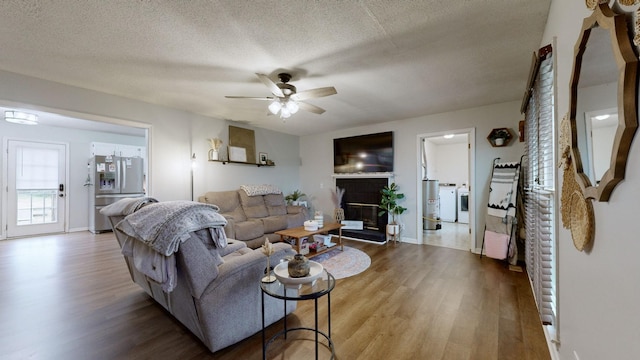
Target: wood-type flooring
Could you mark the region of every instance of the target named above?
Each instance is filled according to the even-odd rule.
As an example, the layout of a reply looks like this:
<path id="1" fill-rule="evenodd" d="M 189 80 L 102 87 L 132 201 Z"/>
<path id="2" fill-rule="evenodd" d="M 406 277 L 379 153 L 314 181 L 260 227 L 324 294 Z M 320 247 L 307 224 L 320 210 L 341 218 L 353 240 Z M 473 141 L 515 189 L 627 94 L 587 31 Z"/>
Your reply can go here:
<path id="1" fill-rule="evenodd" d="M 459 250 L 406 243 L 381 245 L 345 240 L 346 245 L 365 251 L 372 259 L 371 267 L 359 275 L 339 280 L 331 296 L 332 333 L 337 359 L 550 359 L 528 280 L 524 272 L 513 272 L 502 262 Z M 131 280 L 114 235 L 109 233 L 95 235 L 88 232 L 75 233 L 0 241 L 0 359 L 208 359 L 229 360 L 262 358 L 262 338 L 260 333 L 212 355 L 206 347 Z M 312 359 L 314 350 L 313 336 L 306 332 L 290 334 L 286 342 L 280 339 L 271 344 L 267 354 L 269 359 Z M 289 318 L 289 326 L 313 326 L 314 312 L 313 301 L 303 301 Z M 319 300 L 320 327 L 326 329 L 326 297 Z M 283 322 L 277 322 L 267 329 L 269 337 L 282 329 Z M 328 360 L 330 352 L 321 345 L 319 358 Z"/>

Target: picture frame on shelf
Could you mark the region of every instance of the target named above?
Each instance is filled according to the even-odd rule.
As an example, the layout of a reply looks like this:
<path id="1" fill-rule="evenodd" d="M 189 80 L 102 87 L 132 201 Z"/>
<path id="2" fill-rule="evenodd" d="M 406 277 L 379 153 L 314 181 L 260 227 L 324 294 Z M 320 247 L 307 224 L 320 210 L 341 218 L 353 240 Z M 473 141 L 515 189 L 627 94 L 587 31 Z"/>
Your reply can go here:
<path id="1" fill-rule="evenodd" d="M 240 162 L 246 162 L 247 160 L 246 149 L 242 147 L 229 146 L 228 150 L 229 160 L 229 161 Z"/>
<path id="2" fill-rule="evenodd" d="M 264 152 L 260 152 L 259 155 L 259 164 L 263 165 L 267 165 L 268 155 L 268 154 Z"/>

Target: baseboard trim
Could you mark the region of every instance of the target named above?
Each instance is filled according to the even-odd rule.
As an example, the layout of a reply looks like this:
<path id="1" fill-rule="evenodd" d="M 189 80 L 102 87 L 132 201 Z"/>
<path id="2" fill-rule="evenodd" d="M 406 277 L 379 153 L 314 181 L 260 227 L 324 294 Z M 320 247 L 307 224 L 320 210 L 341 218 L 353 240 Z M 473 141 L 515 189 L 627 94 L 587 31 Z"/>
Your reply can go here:
<path id="1" fill-rule="evenodd" d="M 69 233 L 76 232 L 89 231 L 89 228 L 87 227 L 82 227 L 80 228 L 72 228 L 68 229 L 68 231 Z"/>
<path id="2" fill-rule="evenodd" d="M 385 242 L 381 242 L 363 239 L 345 236 L 343 234 L 342 239 L 346 239 L 356 241 L 369 243 L 379 245 L 384 245 L 387 243 Z M 334 234 L 333 237 L 338 236 Z"/>

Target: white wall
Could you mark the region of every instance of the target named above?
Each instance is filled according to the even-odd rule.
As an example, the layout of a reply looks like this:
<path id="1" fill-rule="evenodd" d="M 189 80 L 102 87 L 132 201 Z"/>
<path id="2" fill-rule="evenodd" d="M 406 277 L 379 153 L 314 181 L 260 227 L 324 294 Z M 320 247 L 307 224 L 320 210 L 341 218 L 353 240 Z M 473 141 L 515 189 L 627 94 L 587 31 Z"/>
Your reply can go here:
<path id="1" fill-rule="evenodd" d="M 298 137 L 237 123 L 208 121 L 195 123 L 193 132 L 194 136 L 193 150 L 196 154 L 197 160 L 197 166 L 194 171 L 194 193 L 196 198 L 209 191 L 234 190 L 245 184 L 268 184 L 277 185 L 286 195 L 299 187 L 299 144 Z M 274 161 L 276 167 L 260 167 L 241 164 L 223 164 L 219 162 L 211 162 L 207 160 L 210 147 L 207 139 L 217 137 L 224 140 L 223 148 L 228 146 L 228 125 L 254 130 L 256 143 L 256 153 L 264 152 L 268 154 L 268 158 Z M 221 151 L 222 156 L 227 152 Z"/>
<path id="2" fill-rule="evenodd" d="M 421 204 L 417 197 L 420 163 L 420 138 L 430 133 L 472 128 L 476 128 L 476 183 L 471 185 L 472 196 L 475 196 L 476 238 L 476 248 L 480 247 L 484 225 L 484 216 L 488 199 L 488 187 L 493 158 L 500 157 L 504 161 L 519 161 L 524 150 L 523 145 L 516 140 L 506 147 L 493 148 L 486 139 L 491 130 L 498 127 L 507 127 L 517 132 L 518 123 L 523 117 L 519 111 L 521 102 L 517 101 L 404 120 L 347 129 L 341 131 L 300 137 L 300 151 L 302 162 L 300 173 L 302 189 L 310 197 L 312 208 L 321 210 L 326 214 L 333 214 L 333 206 L 330 196 L 334 186 L 332 157 L 333 139 L 335 138 L 388 131 L 394 131 L 394 180 L 406 196 L 406 201 L 402 204 L 409 209 L 400 217 L 405 226 L 403 239 L 418 239 L 416 230 L 422 228 L 417 216 L 418 208 Z M 328 154 L 321 157 L 317 154 Z M 525 79 L 527 74 L 522 74 Z"/>
<path id="3" fill-rule="evenodd" d="M 208 147 L 207 139 L 228 131 L 228 122 L 160 106 L 11 73 L 0 71 L 0 102 L 17 106 L 73 116 L 90 120 L 108 120 L 127 125 L 143 123 L 150 127 L 150 168 L 149 195 L 162 200 L 179 200 L 191 198 L 191 153 L 195 152 L 200 166 L 194 172 L 194 192 L 196 197 L 205 191 L 231 189 L 247 183 L 270 183 L 280 186 L 283 190 L 299 188 L 298 155 L 298 137 L 267 131 L 256 131 L 256 144 L 258 151 L 267 152 L 276 162 L 275 168 L 261 168 L 244 165 L 224 165 L 206 162 Z M 96 138 L 91 141 L 115 142 L 108 136 L 104 138 Z M 83 200 L 69 200 L 80 204 Z M 88 147 L 83 148 L 84 155 Z"/>
<path id="4" fill-rule="evenodd" d="M 436 162 L 438 176 L 436 177 L 441 183 L 455 183 L 458 187 L 469 182 L 468 177 L 469 166 L 468 155 L 468 147 L 467 143 L 458 143 L 454 144 L 444 144 L 436 146 L 435 158 Z"/>
<path id="5" fill-rule="evenodd" d="M 594 202 L 595 222 L 595 239 L 591 253 L 579 252 L 574 248 L 570 233 L 559 224 L 558 255 L 559 276 L 558 283 L 559 299 L 560 359 L 575 360 L 574 352 L 583 360 L 614 359 L 637 359 L 640 355 L 640 284 L 637 277 L 640 272 L 640 244 L 638 240 L 637 207 L 640 202 L 640 150 L 637 133 L 630 150 L 625 179 L 615 188 L 609 202 Z M 545 32 L 541 45 L 549 44 L 557 37 L 557 45 L 554 50 L 557 63 L 557 112 L 560 120 L 569 109 L 569 85 L 573 63 L 573 50 L 584 18 L 591 14 L 582 1 L 553 0 Z"/>

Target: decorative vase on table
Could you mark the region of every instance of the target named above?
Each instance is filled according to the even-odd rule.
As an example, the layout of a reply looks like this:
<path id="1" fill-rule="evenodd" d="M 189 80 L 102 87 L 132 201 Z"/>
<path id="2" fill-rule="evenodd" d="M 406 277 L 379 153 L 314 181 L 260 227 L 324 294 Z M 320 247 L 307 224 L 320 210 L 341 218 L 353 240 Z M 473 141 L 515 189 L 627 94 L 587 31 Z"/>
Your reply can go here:
<path id="1" fill-rule="evenodd" d="M 208 154 L 209 160 L 220 160 L 219 154 L 219 150 L 223 142 L 221 139 L 217 138 L 210 138 L 209 141 L 211 149 L 209 150 Z"/>
<path id="2" fill-rule="evenodd" d="M 308 276 L 310 271 L 310 267 L 308 259 L 303 255 L 299 253 L 295 255 L 293 259 L 289 260 L 288 265 L 288 273 L 291 278 L 299 278 Z"/>
<path id="3" fill-rule="evenodd" d="M 336 208 L 334 211 L 334 218 L 336 222 L 336 223 L 340 223 L 345 219 L 344 210 L 345 209 L 340 208 Z"/>

